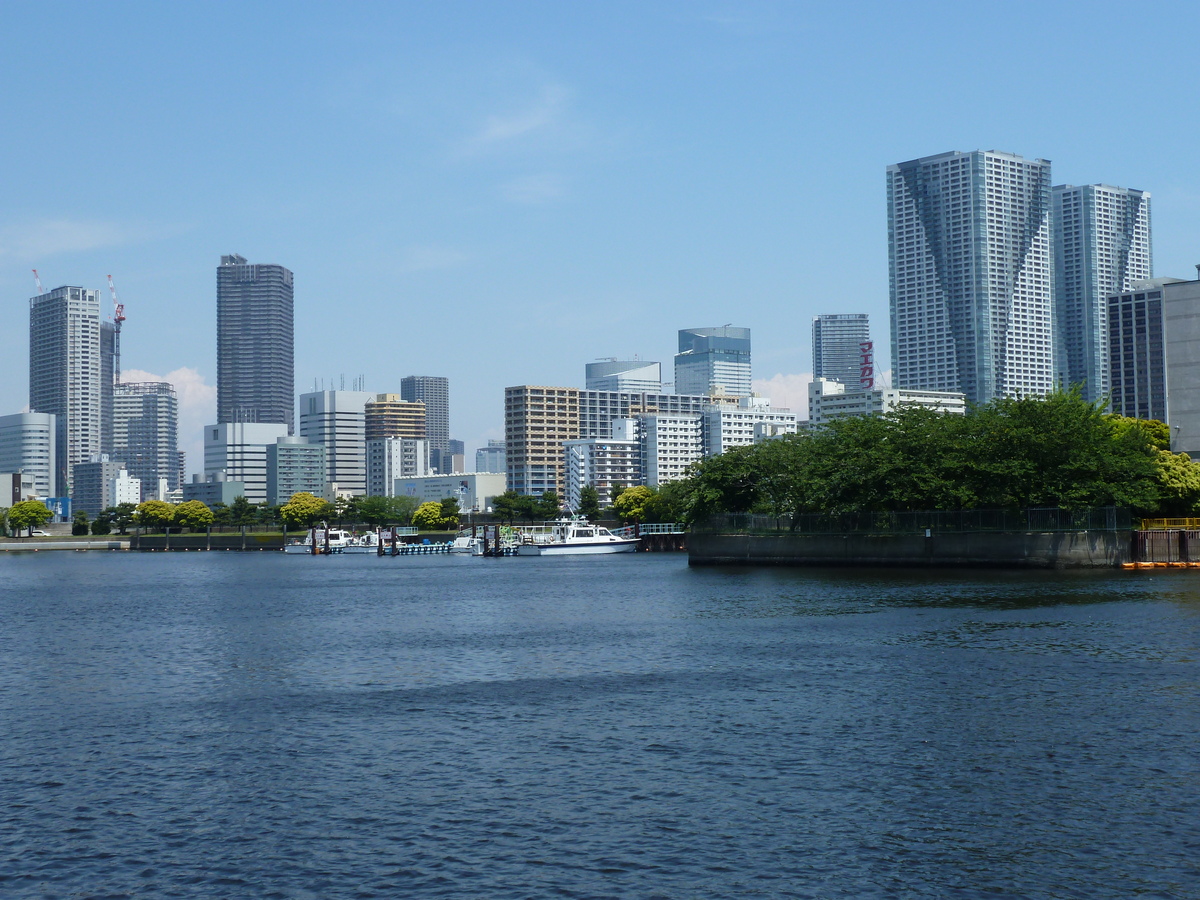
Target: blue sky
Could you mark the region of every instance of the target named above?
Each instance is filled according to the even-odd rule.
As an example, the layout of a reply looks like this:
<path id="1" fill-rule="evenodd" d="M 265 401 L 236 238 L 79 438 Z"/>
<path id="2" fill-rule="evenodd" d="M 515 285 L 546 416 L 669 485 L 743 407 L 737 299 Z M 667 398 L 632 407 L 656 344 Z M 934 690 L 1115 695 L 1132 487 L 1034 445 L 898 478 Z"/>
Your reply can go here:
<path id="1" fill-rule="evenodd" d="M 452 381 L 452 434 L 473 447 L 502 434 L 503 386 L 524 383 L 582 385 L 584 363 L 598 357 L 639 355 L 670 368 L 677 328 L 733 323 L 753 329 L 755 375 L 765 392 L 798 405 L 810 369 L 810 317 L 821 312 L 867 312 L 887 368 L 886 164 L 948 150 L 997 149 L 1053 160 L 1054 183 L 1104 182 L 1152 191 L 1155 274 L 1192 277 L 1200 260 L 1200 183 L 1196 56 L 1198 4 L 775 3 L 691 2 L 2 4 L 0 287 L 7 325 L 0 330 L 0 368 L 11 413 L 27 400 L 27 305 L 37 267 L 47 288 L 68 283 L 101 289 L 112 272 L 128 315 L 123 334 L 123 369 L 175 377 L 184 395 L 190 472 L 199 465 L 195 427 L 212 418 L 215 377 L 215 268 L 223 252 L 286 265 L 296 273 L 296 376 L 298 390 L 364 375 L 368 391 L 396 391 L 404 374 L 446 374 Z"/>

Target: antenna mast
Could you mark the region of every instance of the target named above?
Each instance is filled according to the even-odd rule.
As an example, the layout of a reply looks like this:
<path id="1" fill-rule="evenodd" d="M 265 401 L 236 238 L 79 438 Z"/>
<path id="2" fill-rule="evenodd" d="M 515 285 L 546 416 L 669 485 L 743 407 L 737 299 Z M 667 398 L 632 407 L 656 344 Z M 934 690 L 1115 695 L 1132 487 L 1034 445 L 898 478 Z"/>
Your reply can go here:
<path id="1" fill-rule="evenodd" d="M 45 293 L 44 289 L 41 282 L 37 269 L 36 268 L 32 270 L 39 295 Z"/>
<path id="2" fill-rule="evenodd" d="M 119 301 L 111 273 L 108 277 L 108 282 L 114 306 L 113 320 L 115 325 L 114 332 L 114 383 L 120 383 L 120 336 L 122 324 L 126 318 L 124 314 L 124 306 Z"/>

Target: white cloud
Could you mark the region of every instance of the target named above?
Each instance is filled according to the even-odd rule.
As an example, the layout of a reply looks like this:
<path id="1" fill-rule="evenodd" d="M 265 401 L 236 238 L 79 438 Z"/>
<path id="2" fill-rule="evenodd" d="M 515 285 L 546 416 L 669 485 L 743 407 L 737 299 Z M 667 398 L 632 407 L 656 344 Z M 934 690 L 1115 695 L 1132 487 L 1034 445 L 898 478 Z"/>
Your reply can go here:
<path id="1" fill-rule="evenodd" d="M 453 248 L 436 245 L 411 245 L 400 251 L 397 263 L 397 271 L 402 274 L 447 268 L 464 263 L 470 258 L 467 254 Z"/>
<path id="2" fill-rule="evenodd" d="M 161 376 L 138 369 L 122 370 L 121 377 L 122 382 L 141 382 L 164 381 L 173 384 L 179 400 L 179 448 L 186 453 L 186 473 L 203 472 L 203 427 L 216 421 L 216 386 L 207 383 L 203 375 L 192 367 L 182 367 Z"/>
<path id="3" fill-rule="evenodd" d="M 64 253 L 80 252 L 127 243 L 138 236 L 128 229 L 114 222 L 89 220 L 55 219 L 44 219 L 38 221 L 17 225 L 10 225 L 0 229 L 0 257 L 35 261 L 39 258 Z"/>
<path id="4" fill-rule="evenodd" d="M 544 173 L 514 179 L 499 186 L 499 193 L 504 199 L 516 203 L 535 205 L 549 202 L 561 198 L 565 193 L 565 181 L 562 176 L 554 173 Z"/>
<path id="5" fill-rule="evenodd" d="M 546 128 L 556 122 L 567 108 L 571 93 L 562 85 L 550 84 L 543 87 L 534 102 L 520 111 L 504 115 L 491 115 L 486 118 L 483 128 L 471 139 L 470 144 L 476 147 L 481 147 L 506 142 Z"/>
<path id="6" fill-rule="evenodd" d="M 769 379 L 755 379 L 752 383 L 752 390 L 770 399 L 773 406 L 787 408 L 802 419 L 807 419 L 808 401 L 808 386 L 812 381 L 812 373 L 792 374 L 778 373 Z"/>

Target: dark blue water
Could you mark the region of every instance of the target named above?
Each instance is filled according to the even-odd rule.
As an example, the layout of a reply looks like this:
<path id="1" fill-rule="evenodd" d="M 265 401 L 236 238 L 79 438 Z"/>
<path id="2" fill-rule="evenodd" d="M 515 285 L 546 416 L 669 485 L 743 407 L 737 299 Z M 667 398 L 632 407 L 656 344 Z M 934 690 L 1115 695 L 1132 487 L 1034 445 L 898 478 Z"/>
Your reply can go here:
<path id="1" fill-rule="evenodd" d="M 1200 572 L 1070 574 L 695 570 L 671 553 L 584 559 L 314 558 L 268 554 L 0 554 L 0 896 L 11 897 L 1200 897 Z"/>

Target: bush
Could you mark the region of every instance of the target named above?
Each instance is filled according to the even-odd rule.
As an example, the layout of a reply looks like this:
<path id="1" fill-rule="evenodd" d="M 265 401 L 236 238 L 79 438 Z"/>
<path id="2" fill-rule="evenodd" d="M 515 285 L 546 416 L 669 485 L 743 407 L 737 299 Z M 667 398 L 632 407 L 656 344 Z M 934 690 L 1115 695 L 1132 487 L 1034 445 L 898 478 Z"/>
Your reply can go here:
<path id="1" fill-rule="evenodd" d="M 89 534 L 89 526 L 87 514 L 83 512 L 74 513 L 71 533 L 75 536 L 85 536 Z"/>

